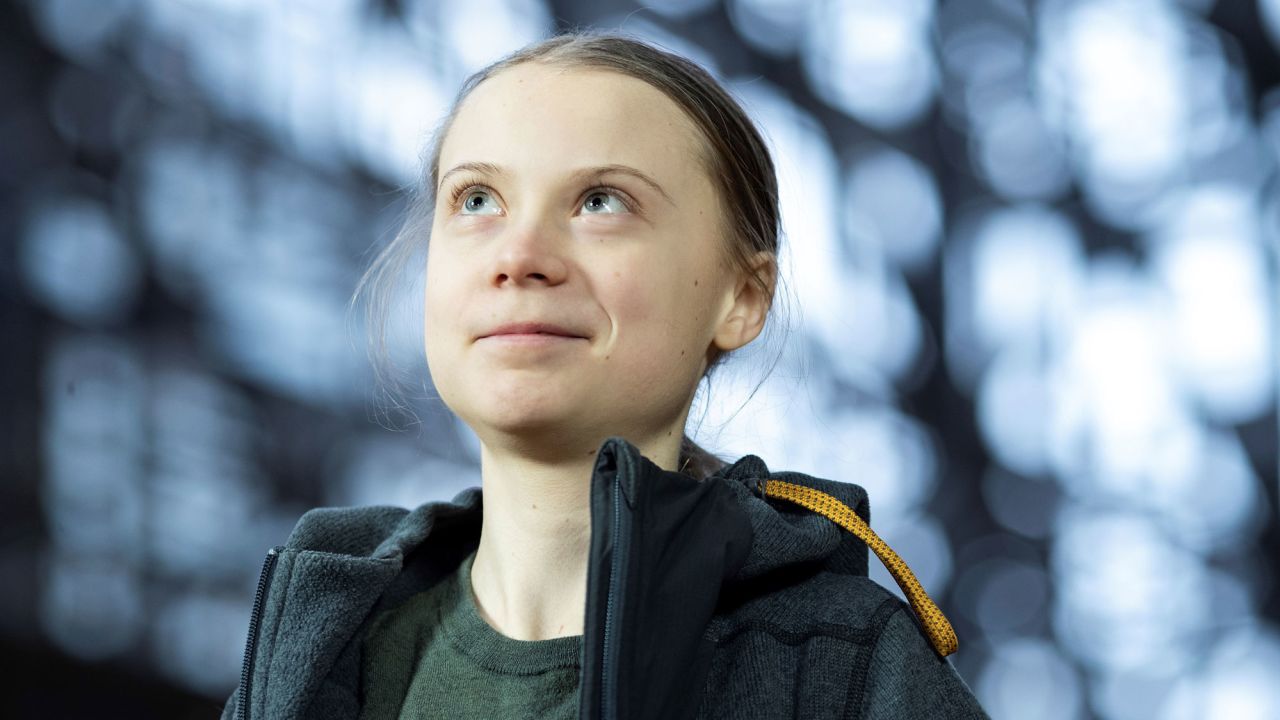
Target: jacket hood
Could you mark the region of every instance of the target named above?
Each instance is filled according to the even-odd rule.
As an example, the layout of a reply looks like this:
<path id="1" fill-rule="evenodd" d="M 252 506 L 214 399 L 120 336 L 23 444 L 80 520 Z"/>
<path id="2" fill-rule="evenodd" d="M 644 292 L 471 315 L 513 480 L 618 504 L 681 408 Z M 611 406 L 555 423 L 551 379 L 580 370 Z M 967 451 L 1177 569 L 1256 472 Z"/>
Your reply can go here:
<path id="1" fill-rule="evenodd" d="M 824 516 L 788 503 L 775 503 L 766 499 L 761 487 L 764 480 L 779 480 L 813 488 L 833 496 L 855 511 L 864 522 L 870 523 L 869 502 L 865 489 L 853 483 L 833 481 L 795 472 L 770 472 L 765 462 L 755 455 L 746 455 L 708 480 L 723 482 L 731 491 L 750 521 L 753 540 L 745 562 L 733 578 L 734 582 L 747 580 L 790 566 L 817 564 L 821 570 L 843 574 L 868 576 L 868 547 L 862 540 L 841 529 Z"/>

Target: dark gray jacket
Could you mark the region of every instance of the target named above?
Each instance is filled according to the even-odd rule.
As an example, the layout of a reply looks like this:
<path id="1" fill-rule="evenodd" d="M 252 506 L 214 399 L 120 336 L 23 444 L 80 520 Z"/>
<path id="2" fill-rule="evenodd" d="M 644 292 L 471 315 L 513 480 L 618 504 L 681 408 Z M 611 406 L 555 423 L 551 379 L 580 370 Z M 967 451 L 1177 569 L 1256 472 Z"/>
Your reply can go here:
<path id="1" fill-rule="evenodd" d="M 591 539 L 580 685 L 582 718 L 630 720 L 665 718 L 986 718 L 966 684 L 926 640 L 910 607 L 867 577 L 868 546 L 826 518 L 786 502 L 762 497 L 758 482 L 771 478 L 814 487 L 835 496 L 868 520 L 868 501 L 863 488 L 795 473 L 770 473 L 762 459 L 750 454 L 702 482 L 658 468 L 623 438 L 611 437 L 601 446 L 591 481 Z M 271 549 L 264 565 L 251 620 L 241 683 L 224 708 L 223 720 L 356 719 L 361 709 L 361 638 L 374 616 L 438 582 L 479 545 L 482 493 L 471 487 L 447 503 L 431 503 L 410 511 L 393 507 L 323 508 L 304 513 L 284 546 Z"/>

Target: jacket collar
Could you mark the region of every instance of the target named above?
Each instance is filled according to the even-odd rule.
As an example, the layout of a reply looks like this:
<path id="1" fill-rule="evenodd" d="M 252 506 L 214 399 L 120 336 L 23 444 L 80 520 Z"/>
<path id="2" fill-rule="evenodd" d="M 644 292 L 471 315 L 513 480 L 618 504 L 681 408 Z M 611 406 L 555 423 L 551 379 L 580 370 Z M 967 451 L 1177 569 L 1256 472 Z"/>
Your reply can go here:
<path id="1" fill-rule="evenodd" d="M 702 481 L 661 469 L 621 437 L 610 437 L 600 447 L 591 481 L 592 530 L 584 630 L 580 718 L 689 717 L 695 711 L 713 647 L 704 632 L 713 615 L 731 600 L 768 584 L 769 578 L 821 571 L 867 575 L 867 546 L 823 517 L 785 503 L 776 506 L 762 497 L 759 484 L 770 477 L 809 486 L 832 494 L 869 521 L 866 493 L 861 487 L 788 472 L 771 473 L 762 459 L 749 454 Z M 411 511 L 391 507 L 321 508 L 304 514 L 282 550 L 324 562 L 293 562 L 289 586 L 308 592 L 349 593 L 358 603 L 333 602 L 322 608 L 295 603 L 280 609 L 275 623 L 299 622 L 330 629 L 328 651 L 288 683 L 300 711 L 335 665 L 339 649 L 376 613 L 433 584 L 478 544 L 483 495 L 480 488 L 469 488 L 449 502 L 428 503 Z M 359 575 L 358 586 L 343 582 Z"/>
<path id="2" fill-rule="evenodd" d="M 593 490 L 608 485 L 601 471 L 621 456 L 637 482 L 641 476 L 663 478 L 675 498 L 687 493 L 697 496 L 700 485 L 724 485 L 752 527 L 748 550 L 742 564 L 725 582 L 743 581 L 790 566 L 817 563 L 821 569 L 836 573 L 867 576 L 867 546 L 823 517 L 785 503 L 772 503 L 763 498 L 758 485 L 765 479 L 783 480 L 812 487 L 833 495 L 857 512 L 864 521 L 870 522 L 866 490 L 853 483 L 831 481 L 796 472 L 771 472 L 763 459 L 749 453 L 703 481 L 659 468 L 622 437 L 609 437 L 600 448 L 592 481 Z M 302 517 L 287 540 L 285 548 L 400 562 L 439 533 L 440 527 L 468 526 L 478 534 L 483 497 L 481 487 L 466 488 L 448 502 L 431 502 L 410 510 L 388 506 L 312 509 Z M 638 489 L 630 488 L 632 498 Z"/>
<path id="3" fill-rule="evenodd" d="M 865 491 L 853 485 L 840 486 L 791 472 L 773 476 L 760 458 L 748 455 L 702 482 L 657 467 L 624 439 L 608 438 L 598 455 L 591 488 L 592 527 L 583 646 L 580 718 L 690 718 L 697 709 L 715 644 L 705 632 L 714 614 L 743 599 L 745 587 L 763 591 L 775 573 L 793 583 L 797 575 L 822 569 L 866 574 L 867 547 L 859 541 L 846 545 L 848 536 L 827 519 L 802 511 L 776 509 L 762 498 L 760 482 L 773 477 L 828 490 L 865 515 L 867 505 Z"/>

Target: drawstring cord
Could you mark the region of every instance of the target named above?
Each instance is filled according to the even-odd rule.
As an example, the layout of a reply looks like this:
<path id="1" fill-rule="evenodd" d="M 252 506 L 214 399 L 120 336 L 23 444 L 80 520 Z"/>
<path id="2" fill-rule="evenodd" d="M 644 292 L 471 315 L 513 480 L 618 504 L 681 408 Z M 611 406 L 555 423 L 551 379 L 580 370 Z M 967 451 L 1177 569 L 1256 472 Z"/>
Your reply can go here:
<path id="1" fill-rule="evenodd" d="M 886 567 L 904 593 L 922 625 L 926 635 L 936 652 L 944 657 L 958 650 L 958 639 L 949 621 L 925 591 L 911 570 L 898 554 L 884 542 L 856 512 L 830 494 L 805 486 L 779 480 L 767 479 L 759 484 L 763 495 L 786 500 L 809 509 L 822 515 L 848 530 L 870 547 Z"/>

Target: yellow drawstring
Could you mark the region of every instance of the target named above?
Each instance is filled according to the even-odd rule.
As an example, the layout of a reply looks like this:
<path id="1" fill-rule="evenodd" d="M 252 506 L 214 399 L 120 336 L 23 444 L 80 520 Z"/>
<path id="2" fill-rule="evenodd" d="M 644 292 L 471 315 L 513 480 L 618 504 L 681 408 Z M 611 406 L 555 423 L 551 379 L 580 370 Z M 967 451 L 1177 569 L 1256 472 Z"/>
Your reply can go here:
<path id="1" fill-rule="evenodd" d="M 906 596 L 912 608 L 923 625 L 926 635 L 937 653 L 944 657 L 958 650 L 958 640 L 950 623 L 923 588 L 907 564 L 852 509 L 830 494 L 802 485 L 771 479 L 763 481 L 762 490 L 765 495 L 790 501 L 825 516 L 851 532 L 873 550 L 886 567 Z"/>

